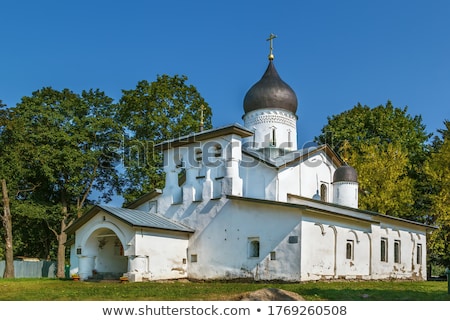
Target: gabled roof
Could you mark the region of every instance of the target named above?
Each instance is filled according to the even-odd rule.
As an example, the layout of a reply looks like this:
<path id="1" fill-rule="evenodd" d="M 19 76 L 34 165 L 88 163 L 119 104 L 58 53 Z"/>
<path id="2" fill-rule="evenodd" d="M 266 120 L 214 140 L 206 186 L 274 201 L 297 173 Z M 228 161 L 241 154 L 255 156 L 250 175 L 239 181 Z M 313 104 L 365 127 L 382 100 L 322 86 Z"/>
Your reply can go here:
<path id="1" fill-rule="evenodd" d="M 139 206 L 146 202 L 150 201 L 163 193 L 161 189 L 155 189 L 145 194 L 133 201 L 129 203 L 125 204 L 125 206 L 123 207 L 130 209 L 134 209 Z"/>
<path id="2" fill-rule="evenodd" d="M 262 161 L 268 165 L 277 168 L 287 167 L 290 165 L 307 158 L 322 151 L 328 156 L 329 156 L 336 165 L 341 166 L 343 163 L 342 159 L 326 144 L 316 146 L 308 147 L 298 150 L 286 153 L 286 154 L 273 158 L 269 157 L 263 152 L 256 150 L 248 148 L 243 148 L 243 153 Z"/>
<path id="3" fill-rule="evenodd" d="M 377 212 L 350 207 L 343 205 L 317 200 L 311 199 L 309 198 L 291 194 L 287 194 L 291 201 L 298 200 L 300 205 L 305 206 L 310 209 L 318 210 L 324 212 L 334 213 L 337 215 L 356 216 L 359 220 L 363 217 L 359 215 L 365 215 L 369 220 L 373 222 L 380 223 L 383 221 L 388 221 L 407 224 L 424 228 L 428 230 L 433 230 L 437 227 L 423 223 L 402 218 L 388 215 Z"/>
<path id="4" fill-rule="evenodd" d="M 401 218 L 391 216 L 379 213 L 345 206 L 307 198 L 292 194 L 288 194 L 289 198 L 297 199 L 300 202 L 287 201 L 289 202 L 276 201 L 253 198 L 231 195 L 227 195 L 227 198 L 233 200 L 238 200 L 263 204 L 267 204 L 286 207 L 297 208 L 312 211 L 320 212 L 329 215 L 373 223 L 379 224 L 383 221 L 388 221 L 406 224 L 430 231 L 436 229 L 436 227 L 422 223 Z"/>
<path id="5" fill-rule="evenodd" d="M 235 134 L 244 137 L 248 137 L 253 135 L 253 132 L 241 125 L 237 123 L 230 125 L 194 133 L 174 139 L 168 140 L 155 145 L 156 149 L 166 150 L 175 147 L 183 146 L 184 145 L 206 140 L 222 136 L 231 134 Z"/>
<path id="6" fill-rule="evenodd" d="M 101 205 L 96 205 L 72 224 L 66 231 L 67 235 L 74 232 L 79 228 L 90 220 L 90 219 L 101 211 L 103 211 L 111 215 L 132 227 L 154 228 L 164 230 L 183 232 L 194 233 L 194 229 L 155 213 L 149 213 L 144 211 L 132 209 L 113 207 Z"/>

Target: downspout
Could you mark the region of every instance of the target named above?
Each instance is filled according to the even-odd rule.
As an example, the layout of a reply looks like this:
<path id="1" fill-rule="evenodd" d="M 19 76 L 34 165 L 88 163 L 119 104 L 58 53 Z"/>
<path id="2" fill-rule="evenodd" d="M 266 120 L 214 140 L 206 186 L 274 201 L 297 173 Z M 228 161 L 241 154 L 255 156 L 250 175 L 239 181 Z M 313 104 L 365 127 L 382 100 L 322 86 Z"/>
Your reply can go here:
<path id="1" fill-rule="evenodd" d="M 335 279 L 337 275 L 337 231 L 335 227 L 335 226 L 330 225 L 329 227 L 333 230 L 334 234 L 334 249 L 333 253 L 334 259 L 334 267 L 333 271 L 334 277 Z"/>
<path id="2" fill-rule="evenodd" d="M 371 279 L 372 277 L 372 267 L 373 257 L 372 240 L 370 234 L 367 232 L 364 233 L 368 236 L 369 244 L 369 275 Z"/>

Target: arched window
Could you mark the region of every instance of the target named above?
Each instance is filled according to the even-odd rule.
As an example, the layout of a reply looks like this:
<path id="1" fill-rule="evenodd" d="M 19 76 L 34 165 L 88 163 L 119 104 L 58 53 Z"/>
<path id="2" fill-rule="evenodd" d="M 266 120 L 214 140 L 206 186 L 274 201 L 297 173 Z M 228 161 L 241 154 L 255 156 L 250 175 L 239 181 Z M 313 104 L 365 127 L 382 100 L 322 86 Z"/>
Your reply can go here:
<path id="1" fill-rule="evenodd" d="M 251 258 L 255 258 L 259 257 L 260 247 L 260 243 L 258 238 L 249 238 L 249 242 L 248 244 L 249 246 L 248 251 L 249 255 L 247 255 Z"/>
<path id="2" fill-rule="evenodd" d="M 292 145 L 291 136 L 291 130 L 288 130 L 288 146 L 289 148 L 292 147 L 293 143 Z"/>
<path id="3" fill-rule="evenodd" d="M 383 262 L 388 262 L 388 240 L 385 238 L 381 238 L 380 245 L 380 260 Z"/>
<path id="4" fill-rule="evenodd" d="M 394 243 L 394 263 L 401 263 L 401 245 L 400 240 L 395 240 Z"/>
<path id="5" fill-rule="evenodd" d="M 347 240 L 346 245 L 346 259 L 351 260 L 353 260 L 354 256 L 354 241 L 352 240 Z"/>
<path id="6" fill-rule="evenodd" d="M 321 201 L 328 201 L 328 193 L 326 184 L 321 184 L 320 189 L 320 193 Z"/>
<path id="7" fill-rule="evenodd" d="M 276 129 L 275 127 L 271 127 L 271 133 L 270 146 L 276 146 Z"/>
<path id="8" fill-rule="evenodd" d="M 420 265 L 422 264 L 422 244 L 417 244 L 416 253 L 417 251 L 416 256 L 416 263 Z"/>

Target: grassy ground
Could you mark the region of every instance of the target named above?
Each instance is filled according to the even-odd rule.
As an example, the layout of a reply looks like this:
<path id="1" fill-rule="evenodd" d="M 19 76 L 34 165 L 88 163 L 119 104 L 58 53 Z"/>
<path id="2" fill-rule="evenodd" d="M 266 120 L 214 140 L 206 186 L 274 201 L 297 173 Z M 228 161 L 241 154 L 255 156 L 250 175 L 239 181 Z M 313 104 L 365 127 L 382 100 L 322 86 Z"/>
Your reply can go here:
<path id="1" fill-rule="evenodd" d="M 0 301 L 136 301 L 196 301 L 200 300 L 215 301 L 235 300 L 240 294 L 267 287 L 278 288 L 298 293 L 307 300 L 358 301 L 364 300 L 371 301 L 450 301 L 450 296 L 447 292 L 447 282 L 378 281 L 367 281 L 353 282 L 345 281 L 323 282 L 309 282 L 292 284 L 227 282 L 192 282 L 184 281 L 162 282 L 128 283 L 106 282 L 75 282 L 71 280 L 45 279 L 0 279 Z"/>

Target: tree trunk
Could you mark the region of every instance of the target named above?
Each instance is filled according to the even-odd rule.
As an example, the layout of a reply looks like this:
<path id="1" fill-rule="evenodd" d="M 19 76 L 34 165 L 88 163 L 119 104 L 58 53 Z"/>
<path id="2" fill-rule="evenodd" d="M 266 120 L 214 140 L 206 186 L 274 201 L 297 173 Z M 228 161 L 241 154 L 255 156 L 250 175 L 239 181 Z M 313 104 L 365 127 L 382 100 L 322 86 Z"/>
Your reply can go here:
<path id="1" fill-rule="evenodd" d="M 2 222 L 5 232 L 5 268 L 3 278 L 14 278 L 14 264 L 13 243 L 12 222 L 9 199 L 6 181 L 7 180 L 3 179 L 1 181 L 3 208 Z"/>
<path id="2" fill-rule="evenodd" d="M 65 253 L 66 248 L 65 244 L 67 239 L 67 234 L 66 236 L 65 230 L 67 227 L 66 222 L 68 218 L 68 208 L 67 204 L 63 199 L 62 204 L 62 213 L 61 226 L 59 234 L 57 237 L 58 242 L 57 257 L 57 277 L 60 278 L 65 278 Z"/>

